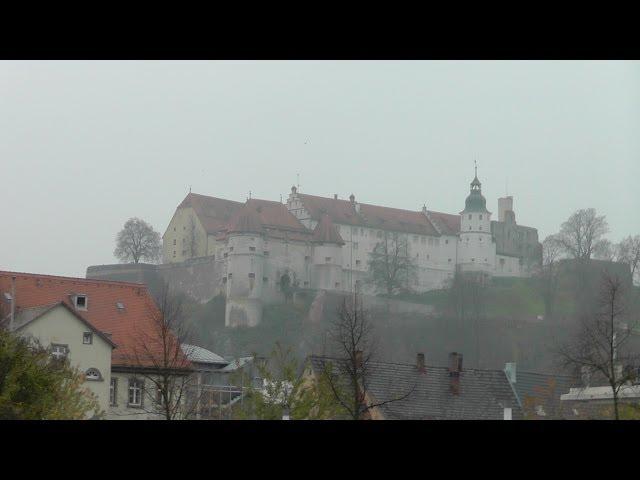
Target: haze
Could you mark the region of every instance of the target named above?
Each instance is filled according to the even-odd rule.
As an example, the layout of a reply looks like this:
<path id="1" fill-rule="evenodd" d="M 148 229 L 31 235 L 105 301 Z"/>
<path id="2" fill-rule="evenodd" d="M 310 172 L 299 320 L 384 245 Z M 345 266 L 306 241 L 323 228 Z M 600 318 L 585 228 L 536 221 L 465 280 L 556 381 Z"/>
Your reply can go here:
<path id="1" fill-rule="evenodd" d="M 284 201 L 299 173 L 300 192 L 346 198 L 353 192 L 359 202 L 418 210 L 425 204 L 431 209 L 456 214 L 464 207 L 475 160 L 489 210 L 497 217 L 497 197 L 513 194 L 517 222 L 538 228 L 540 240 L 554 232 L 575 209 L 593 207 L 607 217 L 611 231 L 608 238 L 615 242 L 628 235 L 640 234 L 640 62 L 516 61 L 512 62 L 296 61 L 221 62 L 215 61 L 137 61 L 11 62 L 0 62 L 0 194 L 3 204 L 0 269 L 84 277 L 88 265 L 114 263 L 115 235 L 129 217 L 140 216 L 162 234 L 176 207 L 191 188 L 193 192 L 241 201 L 249 197 Z"/>

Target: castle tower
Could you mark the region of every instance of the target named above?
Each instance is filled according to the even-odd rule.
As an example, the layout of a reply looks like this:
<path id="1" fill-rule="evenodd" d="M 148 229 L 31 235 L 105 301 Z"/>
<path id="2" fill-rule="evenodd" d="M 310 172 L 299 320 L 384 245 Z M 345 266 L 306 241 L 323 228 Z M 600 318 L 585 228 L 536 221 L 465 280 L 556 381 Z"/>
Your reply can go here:
<path id="1" fill-rule="evenodd" d="M 348 285 L 343 285 L 342 256 L 342 247 L 345 243 L 333 224 L 328 214 L 324 213 L 313 232 L 314 251 L 312 277 L 312 288 L 327 290 L 348 290 Z"/>
<path id="2" fill-rule="evenodd" d="M 484 272 L 491 274 L 494 268 L 496 247 L 491 232 L 491 214 L 486 207 L 486 200 L 481 191 L 481 183 L 477 176 L 477 165 L 475 175 L 470 185 L 470 193 L 465 201 L 465 208 L 461 213 L 461 223 L 458 253 L 458 264 L 462 272 Z"/>
<path id="3" fill-rule="evenodd" d="M 229 327 L 245 326 L 250 327 L 255 326 L 260 323 L 262 315 L 262 283 L 264 264 L 263 248 L 264 236 L 264 231 L 258 211 L 251 206 L 250 201 L 230 220 L 227 232 L 227 243 L 228 253 L 227 268 L 225 325 Z"/>

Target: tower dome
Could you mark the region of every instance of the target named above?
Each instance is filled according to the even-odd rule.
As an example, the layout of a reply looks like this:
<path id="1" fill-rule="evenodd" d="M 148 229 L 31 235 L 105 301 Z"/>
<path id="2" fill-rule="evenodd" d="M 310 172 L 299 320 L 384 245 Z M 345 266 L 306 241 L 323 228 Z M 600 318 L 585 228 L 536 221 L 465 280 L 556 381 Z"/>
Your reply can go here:
<path id="1" fill-rule="evenodd" d="M 470 193 L 465 201 L 465 212 L 487 212 L 486 205 L 486 201 L 485 197 L 481 193 L 481 183 L 477 176 L 477 166 L 474 178 L 470 185 Z"/>

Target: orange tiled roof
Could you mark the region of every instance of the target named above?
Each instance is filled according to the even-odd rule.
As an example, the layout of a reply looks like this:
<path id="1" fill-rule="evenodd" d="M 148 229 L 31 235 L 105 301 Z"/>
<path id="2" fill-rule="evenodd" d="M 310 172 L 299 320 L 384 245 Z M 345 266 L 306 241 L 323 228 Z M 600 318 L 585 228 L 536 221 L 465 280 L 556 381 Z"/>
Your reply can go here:
<path id="1" fill-rule="evenodd" d="M 89 323 L 105 334 L 111 334 L 111 338 L 116 347 L 112 352 L 112 366 L 139 367 L 150 367 L 161 362 L 162 345 L 158 342 L 157 328 L 160 312 L 145 285 L 132 283 L 13 272 L 0 271 L 0 293 L 11 292 L 11 277 L 16 276 L 15 297 L 17 310 L 53 304 L 57 302 L 63 302 Z M 74 294 L 87 294 L 87 310 L 80 310 L 75 308 L 70 297 Z M 190 364 L 183 354 L 177 362 L 172 364 L 176 367 L 188 368 Z M 8 306 L 4 298 L 0 297 L 4 316 L 8 313 Z M 118 309 L 117 302 L 124 304 L 124 309 Z"/>

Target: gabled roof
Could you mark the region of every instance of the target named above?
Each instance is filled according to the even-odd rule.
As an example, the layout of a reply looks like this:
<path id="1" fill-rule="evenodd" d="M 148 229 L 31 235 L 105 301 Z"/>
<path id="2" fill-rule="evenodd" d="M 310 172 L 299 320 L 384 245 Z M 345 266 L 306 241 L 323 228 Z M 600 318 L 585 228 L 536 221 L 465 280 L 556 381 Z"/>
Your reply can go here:
<path id="1" fill-rule="evenodd" d="M 445 419 L 456 420 L 479 419 L 488 419 L 502 420 L 504 416 L 504 408 L 512 408 L 513 419 L 520 418 L 521 411 L 516 397 L 503 370 L 462 369 L 459 379 L 459 394 L 455 395 L 451 393 L 451 378 L 447 367 L 439 367 L 427 366 L 424 371 L 419 371 L 415 364 L 402 364 L 382 362 L 370 362 L 367 392 L 375 402 L 383 402 L 409 394 L 405 399 L 387 403 L 379 407 L 386 419 L 438 420 Z M 329 361 L 335 363 L 341 361 L 328 357 L 310 356 L 311 365 L 315 373 L 321 373 Z"/>
<path id="2" fill-rule="evenodd" d="M 225 227 L 235 212 L 243 206 L 243 203 L 199 194 L 189 193 L 177 208 L 181 208 L 192 207 L 203 227 L 208 234 L 215 234 Z"/>
<path id="3" fill-rule="evenodd" d="M 298 193 L 298 196 L 312 219 L 319 222 L 323 214 L 328 214 L 333 223 L 365 227 L 369 228 L 404 232 L 416 234 L 439 236 L 438 231 L 422 211 L 414 211 L 381 206 L 362 203 L 358 203 L 359 212 L 351 201 L 334 198 L 330 198 Z M 447 227 L 447 234 L 451 228 Z M 451 222 L 447 219 L 447 225 Z"/>
<path id="4" fill-rule="evenodd" d="M 328 214 L 324 213 L 315 228 L 313 234 L 313 241 L 321 243 L 335 243 L 341 245 L 345 243 L 333 224 Z"/>
<path id="5" fill-rule="evenodd" d="M 86 279 L 14 272 L 0 271 L 0 292 L 11 292 L 11 277 L 16 276 L 15 294 L 16 314 L 25 309 L 48 306 L 61 302 L 98 330 L 105 334 L 111 334 L 111 339 L 118 347 L 112 351 L 112 365 L 130 367 L 153 366 L 162 353 L 162 346 L 157 342 L 156 328 L 161 314 L 145 285 L 133 283 Z M 77 294 L 87 294 L 87 310 L 78 310 L 73 306 L 72 297 Z M 180 364 L 187 368 L 189 364 L 186 356 L 179 359 Z M 119 309 L 116 303 L 122 303 L 125 308 Z M 6 302 L 4 308 L 6 316 Z"/>
<path id="6" fill-rule="evenodd" d="M 50 305 L 20 309 L 18 313 L 15 316 L 13 327 L 13 332 L 21 329 L 27 325 L 40 318 L 57 307 L 64 308 L 77 318 L 93 332 L 114 348 L 117 346 L 106 334 L 99 330 L 91 323 L 86 319 L 77 311 L 64 302 L 60 301 Z"/>

